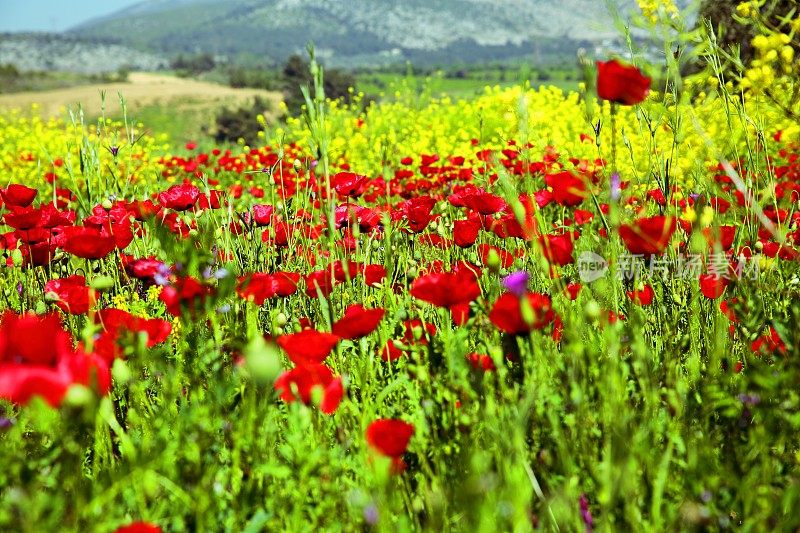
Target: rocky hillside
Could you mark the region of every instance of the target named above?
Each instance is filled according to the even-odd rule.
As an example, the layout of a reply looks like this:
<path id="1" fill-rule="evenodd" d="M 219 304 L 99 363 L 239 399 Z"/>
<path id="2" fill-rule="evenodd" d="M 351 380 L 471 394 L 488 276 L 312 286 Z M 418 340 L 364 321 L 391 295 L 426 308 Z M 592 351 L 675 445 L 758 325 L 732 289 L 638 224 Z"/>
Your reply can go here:
<path id="1" fill-rule="evenodd" d="M 72 30 L 72 34 L 87 37 L 109 39 L 143 50 L 171 55 L 203 51 L 231 57 L 277 61 L 304 49 L 307 42 L 314 41 L 321 56 L 336 64 L 435 60 L 439 62 L 497 59 L 528 55 L 538 45 L 540 54 L 572 53 L 579 43 L 596 42 L 618 34 L 603 0 L 403 0 L 237 0 L 219 2 L 204 0 L 149 0 L 107 17 L 90 21 Z M 622 13 L 629 14 L 634 8 L 634 0 L 615 0 Z"/>
<path id="2" fill-rule="evenodd" d="M 154 70 L 166 65 L 166 60 L 155 54 L 134 49 L 130 47 L 96 40 L 84 40 L 73 35 L 43 34 L 0 34 L 0 65 L 12 65 L 20 71 L 59 71 L 92 74 L 104 72 L 114 72 L 124 68 L 135 70 Z"/>

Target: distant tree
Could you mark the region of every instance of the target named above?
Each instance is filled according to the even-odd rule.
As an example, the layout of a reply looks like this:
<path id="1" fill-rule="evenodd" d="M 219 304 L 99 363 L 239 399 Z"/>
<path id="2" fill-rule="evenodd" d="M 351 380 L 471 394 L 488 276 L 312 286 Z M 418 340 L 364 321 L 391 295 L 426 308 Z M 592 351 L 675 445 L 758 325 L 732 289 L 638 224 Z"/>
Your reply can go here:
<path id="1" fill-rule="evenodd" d="M 182 54 L 178 55 L 171 63 L 171 67 L 175 70 L 187 75 L 196 75 L 213 70 L 216 66 L 216 62 L 213 56 L 207 53 L 191 56 L 185 56 Z"/>
<path id="2" fill-rule="evenodd" d="M 300 87 L 312 85 L 312 81 L 309 63 L 303 58 L 297 55 L 291 55 L 284 65 L 282 72 L 284 85 L 284 100 L 290 112 L 296 114 L 305 102 Z M 348 89 L 355 86 L 356 81 L 352 74 L 339 69 L 324 69 L 324 89 L 326 97 L 334 99 L 343 99 L 349 103 L 351 95 Z"/>
<path id="3" fill-rule="evenodd" d="M 236 142 L 241 138 L 252 147 L 258 142 L 258 133 L 262 129 L 256 118 L 258 114 L 271 110 L 271 102 L 257 96 L 252 103 L 238 108 L 227 108 L 222 110 L 216 118 L 216 130 L 214 137 L 217 142 Z"/>

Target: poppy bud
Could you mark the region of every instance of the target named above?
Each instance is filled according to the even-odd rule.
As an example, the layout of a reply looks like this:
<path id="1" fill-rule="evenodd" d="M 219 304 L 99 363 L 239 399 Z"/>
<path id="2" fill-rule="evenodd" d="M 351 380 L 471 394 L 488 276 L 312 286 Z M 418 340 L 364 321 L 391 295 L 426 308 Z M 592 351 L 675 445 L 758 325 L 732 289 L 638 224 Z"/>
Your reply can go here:
<path id="1" fill-rule="evenodd" d="M 55 302 L 60 300 L 60 298 L 58 294 L 52 291 L 50 291 L 45 293 L 44 297 L 46 302 Z"/>
<path id="2" fill-rule="evenodd" d="M 293 162 L 293 166 L 296 171 L 298 171 L 302 168 L 302 164 L 300 160 L 299 159 L 295 159 Z"/>
<path id="3" fill-rule="evenodd" d="M 96 276 L 92 281 L 90 285 L 91 288 L 100 291 L 108 290 L 113 288 L 115 283 L 114 279 L 108 276 Z"/>
<path id="4" fill-rule="evenodd" d="M 276 317 L 275 321 L 278 326 L 282 327 L 286 325 L 288 321 L 288 320 L 285 314 L 281 312 L 276 315 Z"/>
<path id="5" fill-rule="evenodd" d="M 501 265 L 501 259 L 499 253 L 494 249 L 490 249 L 488 253 L 487 261 L 486 262 L 486 266 L 491 270 L 496 272 L 500 269 Z"/>
<path id="6" fill-rule="evenodd" d="M 594 319 L 599 318 L 601 311 L 599 304 L 594 300 L 587 303 L 584 308 L 584 312 L 587 317 Z"/>
<path id="7" fill-rule="evenodd" d="M 244 354 L 247 368 L 255 381 L 261 383 L 273 383 L 281 371 L 281 367 L 279 355 L 277 349 L 265 341 L 263 337 L 259 335 L 254 338 L 244 349 Z"/>
<path id="8" fill-rule="evenodd" d="M 64 398 L 64 401 L 67 405 L 75 407 L 82 407 L 90 404 L 94 396 L 91 390 L 86 386 L 78 384 L 73 384 L 68 389 Z"/>
<path id="9" fill-rule="evenodd" d="M 14 266 L 21 266 L 23 263 L 23 256 L 21 250 L 17 249 L 15 249 L 11 251 L 11 258 Z"/>
<path id="10" fill-rule="evenodd" d="M 109 210 L 113 207 L 113 206 L 112 202 L 108 199 L 105 199 L 101 204 L 102 208 L 108 211 Z"/>
<path id="11" fill-rule="evenodd" d="M 124 360 L 119 358 L 115 359 L 111 370 L 112 376 L 115 382 L 123 385 L 129 382 L 132 376 L 132 374 L 127 364 Z"/>

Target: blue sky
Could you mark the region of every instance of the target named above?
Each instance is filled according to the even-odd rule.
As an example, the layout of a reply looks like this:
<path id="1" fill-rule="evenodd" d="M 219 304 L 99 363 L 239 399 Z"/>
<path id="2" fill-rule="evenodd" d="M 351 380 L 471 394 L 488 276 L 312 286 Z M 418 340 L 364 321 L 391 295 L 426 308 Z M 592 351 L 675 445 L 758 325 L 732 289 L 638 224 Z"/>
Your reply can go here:
<path id="1" fill-rule="evenodd" d="M 0 0 L 0 32 L 33 31 L 61 31 L 92 18 L 112 13 L 123 8 L 139 2 L 141 0 Z"/>

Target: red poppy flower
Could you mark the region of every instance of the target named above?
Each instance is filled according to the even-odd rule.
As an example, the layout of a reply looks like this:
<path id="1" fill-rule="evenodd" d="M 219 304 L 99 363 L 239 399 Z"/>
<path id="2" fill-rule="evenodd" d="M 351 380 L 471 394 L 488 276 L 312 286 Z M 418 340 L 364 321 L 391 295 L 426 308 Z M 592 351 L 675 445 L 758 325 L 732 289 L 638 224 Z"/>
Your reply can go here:
<path id="1" fill-rule="evenodd" d="M 435 199 L 429 196 L 422 196 L 408 200 L 399 206 L 399 212 L 408 222 L 409 228 L 412 232 L 417 233 L 423 232 L 430 222 L 434 217 L 431 213 L 436 203 Z"/>
<path id="2" fill-rule="evenodd" d="M 726 251 L 730 250 L 732 247 L 736 231 L 734 226 L 726 225 L 719 227 L 719 232 L 717 233 L 713 228 L 706 228 L 703 230 L 703 234 L 710 247 L 715 247 L 719 243 L 721 250 Z"/>
<path id="3" fill-rule="evenodd" d="M 144 333 L 147 337 L 147 346 L 152 347 L 167 340 L 172 330 L 171 323 L 167 320 L 156 318 L 149 319 L 135 316 L 126 311 L 113 308 L 109 308 L 98 311 L 96 318 L 97 322 L 101 324 L 106 332 L 116 335 L 123 331 L 129 331 L 137 333 Z"/>
<path id="4" fill-rule="evenodd" d="M 76 275 L 53 280 L 46 282 L 44 289 L 45 294 L 51 294 L 56 296 L 55 305 L 65 312 L 76 315 L 87 313 L 89 309 L 95 300 L 94 291 L 86 285 L 84 276 Z"/>
<path id="5" fill-rule="evenodd" d="M 158 526 L 150 523 L 139 521 L 130 524 L 126 526 L 122 526 L 116 529 L 114 533 L 162 533 L 162 529 Z"/>
<path id="6" fill-rule="evenodd" d="M 484 243 L 477 246 L 477 251 L 483 264 L 487 266 L 490 256 L 493 252 L 497 254 L 500 260 L 500 266 L 503 268 L 510 268 L 514 261 L 514 257 L 508 252 L 498 247 Z"/>
<path id="7" fill-rule="evenodd" d="M 244 299 L 252 301 L 257 305 L 262 306 L 267 299 L 290 296 L 296 292 L 298 283 L 300 278 L 300 274 L 287 272 L 276 272 L 275 274 L 261 273 L 254 273 L 240 277 L 237 289 L 237 294 Z"/>
<path id="8" fill-rule="evenodd" d="M 331 184 L 339 195 L 356 198 L 362 194 L 367 183 L 367 177 L 350 172 L 341 172 L 332 177 Z"/>
<path id="9" fill-rule="evenodd" d="M 405 352 L 396 346 L 394 341 L 390 339 L 384 346 L 380 353 L 380 356 L 383 361 L 393 361 L 399 359 L 405 355 Z"/>
<path id="10" fill-rule="evenodd" d="M 0 195 L 7 206 L 27 207 L 31 205 L 38 193 L 37 189 L 30 188 L 26 186 L 18 184 L 12 184 L 7 187 L 0 190 Z"/>
<path id="11" fill-rule="evenodd" d="M 324 361 L 335 347 L 339 341 L 340 337 L 330 333 L 320 332 L 312 329 L 308 329 L 297 333 L 279 336 L 277 340 L 278 345 L 284 350 L 291 361 L 297 365 L 307 363 L 320 363 Z"/>
<path id="12" fill-rule="evenodd" d="M 202 194 L 199 196 L 199 200 L 197 206 L 201 209 L 220 209 L 223 205 L 227 205 L 225 201 L 225 192 L 218 190 L 210 190 L 208 195 Z"/>
<path id="13" fill-rule="evenodd" d="M 640 103 L 646 98 L 651 86 L 651 79 L 643 75 L 635 66 L 623 64 L 616 60 L 605 62 L 597 62 L 598 71 L 597 82 L 598 98 L 625 105 L 632 105 Z"/>
<path id="14" fill-rule="evenodd" d="M 283 401 L 290 403 L 296 401 L 300 401 L 307 405 L 312 403 L 314 389 L 320 388 L 322 392 L 320 410 L 326 414 L 333 414 L 338 407 L 344 395 L 344 390 L 341 377 L 334 377 L 333 372 L 325 365 L 313 363 L 305 363 L 285 372 L 279 376 L 275 382 L 274 387 Z"/>
<path id="15" fill-rule="evenodd" d="M 43 217 L 41 208 L 23 207 L 11 206 L 11 210 L 3 215 L 3 220 L 6 225 L 18 230 L 22 230 L 39 227 Z"/>
<path id="16" fill-rule="evenodd" d="M 410 440 L 414 433 L 414 426 L 404 421 L 396 419 L 380 419 L 371 423 L 366 430 L 366 440 L 372 448 L 382 455 L 392 458 L 400 458 L 407 450 Z"/>
<path id="17" fill-rule="evenodd" d="M 653 288 L 649 285 L 645 285 L 641 290 L 626 291 L 627 296 L 635 303 L 642 306 L 648 306 L 652 304 L 654 297 L 654 293 Z"/>
<path id="18" fill-rule="evenodd" d="M 471 353 L 467 355 L 467 360 L 470 364 L 475 370 L 480 370 L 484 372 L 488 372 L 496 370 L 494 363 L 491 357 L 485 354 Z"/>
<path id="19" fill-rule="evenodd" d="M 176 279 L 174 283 L 163 288 L 159 296 L 160 300 L 164 303 L 169 313 L 176 316 L 180 315 L 184 308 L 191 314 L 202 308 L 205 300 L 212 292 L 211 287 L 204 285 L 194 278 L 188 276 Z"/>
<path id="20" fill-rule="evenodd" d="M 462 326 L 469 314 L 469 303 L 478 297 L 481 293 L 475 274 L 468 270 L 458 272 L 436 273 L 427 274 L 418 278 L 413 282 L 409 292 L 414 297 L 441 307 L 450 309 L 455 322 Z"/>
<path id="21" fill-rule="evenodd" d="M 387 273 L 383 265 L 375 264 L 370 265 L 365 265 L 363 269 L 364 279 L 366 286 L 372 286 L 380 284 L 386 277 Z"/>
<path id="22" fill-rule="evenodd" d="M 466 219 L 464 220 L 458 220 L 454 222 L 453 235 L 455 244 L 462 248 L 466 248 L 472 246 L 477 239 L 481 228 L 481 224 L 478 220 L 470 219 Z"/>
<path id="23" fill-rule="evenodd" d="M 507 206 L 506 202 L 499 196 L 487 192 L 477 188 L 475 191 L 462 196 L 461 203 L 466 207 L 482 215 L 491 215 L 504 210 Z"/>
<path id="24" fill-rule="evenodd" d="M 636 220 L 632 225 L 622 225 L 619 229 L 619 233 L 626 247 L 631 254 L 648 256 L 662 254 L 676 229 L 677 224 L 673 217 L 655 216 Z"/>
<path id="25" fill-rule="evenodd" d="M 718 298 L 724 294 L 726 287 L 730 284 L 730 280 L 714 274 L 706 274 L 700 275 L 699 280 L 700 288 L 703 295 L 707 298 L 712 300 Z"/>
<path id="26" fill-rule="evenodd" d="M 312 298 L 317 298 L 320 294 L 324 297 L 329 296 L 333 291 L 334 287 L 338 281 L 335 276 L 331 273 L 330 269 L 314 271 L 305 276 L 306 292 L 307 295 Z"/>
<path id="27" fill-rule="evenodd" d="M 437 329 L 435 325 L 430 323 L 425 323 L 419 319 L 411 319 L 403 322 L 404 340 L 409 343 L 419 343 L 424 345 L 428 345 L 428 340 L 425 335 L 429 337 L 433 337 L 436 335 Z"/>
<path id="28" fill-rule="evenodd" d="M 551 300 L 549 296 L 538 293 L 527 293 L 523 300 L 512 293 L 504 293 L 495 303 L 489 315 L 490 321 L 501 331 L 514 335 L 522 335 L 534 330 L 541 329 L 553 321 L 555 314 L 551 307 Z M 523 312 L 523 305 L 529 306 Z"/>
<path id="29" fill-rule="evenodd" d="M 567 294 L 570 300 L 576 300 L 583 286 L 579 283 L 569 283 L 565 289 Z"/>
<path id="30" fill-rule="evenodd" d="M 154 276 L 170 269 L 164 263 L 156 259 L 152 256 L 146 258 L 136 259 L 129 255 L 122 254 L 121 260 L 127 274 L 134 278 L 152 283 L 154 283 Z"/>
<path id="31" fill-rule="evenodd" d="M 580 178 L 567 171 L 545 176 L 545 182 L 548 187 L 552 188 L 552 197 L 559 205 L 573 207 L 579 205 L 585 200 L 588 195 L 586 183 Z"/>
<path id="32" fill-rule="evenodd" d="M 354 304 L 347 307 L 344 316 L 333 324 L 332 330 L 333 334 L 345 339 L 357 339 L 368 335 L 375 330 L 385 314 L 385 310 L 381 308 L 373 309 L 365 309 L 361 304 Z"/>
<path id="33" fill-rule="evenodd" d="M 77 257 L 88 259 L 100 259 L 109 255 L 116 247 L 116 242 L 112 236 L 101 230 L 93 227 L 79 226 L 65 227 L 63 233 L 65 241 L 62 247 L 66 252 Z"/>
<path id="34" fill-rule="evenodd" d="M 773 354 L 775 353 L 786 354 L 787 348 L 785 344 L 774 327 L 770 326 L 768 333 L 763 335 L 751 343 L 751 348 L 754 353 L 759 354 Z"/>
<path id="35" fill-rule="evenodd" d="M 254 205 L 252 209 L 253 213 L 253 219 L 256 225 L 260 227 L 267 226 L 271 224 L 274 216 L 274 207 L 271 205 Z"/>
<path id="36" fill-rule="evenodd" d="M 158 194 L 158 201 L 163 207 L 177 211 L 184 211 L 189 209 L 195 205 L 200 195 L 200 190 L 196 187 L 190 184 L 175 185 L 164 191 Z"/>
<path id="37" fill-rule="evenodd" d="M 551 265 L 565 266 L 574 262 L 573 253 L 573 242 L 572 235 L 568 234 L 555 235 L 549 234 L 541 237 L 539 240 L 544 256 Z"/>
<path id="38" fill-rule="evenodd" d="M 73 349 L 71 336 L 62 327 L 57 315 L 18 315 L 7 311 L 0 319 L 0 397 L 19 404 L 26 404 L 35 396 L 43 397 L 51 406 L 59 406 L 71 384 L 94 386 L 101 395 L 107 393 L 110 387 L 110 372 L 104 361 L 97 356 Z"/>

